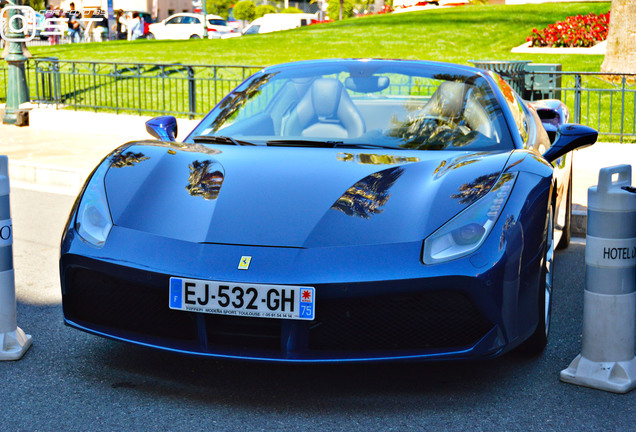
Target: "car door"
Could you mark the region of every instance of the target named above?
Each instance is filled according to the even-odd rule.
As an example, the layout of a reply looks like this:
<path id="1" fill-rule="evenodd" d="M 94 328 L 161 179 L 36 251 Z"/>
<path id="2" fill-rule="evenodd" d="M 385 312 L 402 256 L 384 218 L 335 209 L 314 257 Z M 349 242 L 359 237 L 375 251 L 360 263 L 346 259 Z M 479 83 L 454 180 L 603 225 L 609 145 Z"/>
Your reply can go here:
<path id="1" fill-rule="evenodd" d="M 161 29 L 161 36 L 155 35 L 157 39 L 178 39 L 179 29 L 181 25 L 182 16 L 175 16 L 170 18 L 166 21 Z"/>
<path id="2" fill-rule="evenodd" d="M 189 16 L 184 16 L 182 20 L 182 39 L 188 39 L 195 35 L 202 38 L 203 30 L 202 22 L 199 17 Z"/>

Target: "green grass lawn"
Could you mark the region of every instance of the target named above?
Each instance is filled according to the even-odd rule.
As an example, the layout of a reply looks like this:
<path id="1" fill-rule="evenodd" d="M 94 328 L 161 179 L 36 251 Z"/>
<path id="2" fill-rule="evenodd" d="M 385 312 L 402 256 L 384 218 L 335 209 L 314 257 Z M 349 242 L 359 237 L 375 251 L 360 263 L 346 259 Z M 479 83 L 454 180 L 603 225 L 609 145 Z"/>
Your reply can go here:
<path id="1" fill-rule="evenodd" d="M 90 60 L 138 62 L 231 65 L 268 65 L 299 60 L 342 57 L 353 58 L 396 58 L 434 60 L 466 64 L 472 59 L 491 60 L 507 59 L 530 60 L 536 63 L 561 63 L 566 71 L 598 71 L 604 56 L 592 55 L 553 55 L 511 54 L 510 49 L 523 43 L 534 27 L 541 28 L 571 15 L 608 12 L 611 4 L 607 3 L 556 3 L 532 5 L 501 5 L 471 6 L 416 12 L 365 17 L 345 20 L 341 22 L 317 25 L 289 31 L 223 40 L 147 41 L 96 43 L 32 48 L 33 55 L 58 57 L 63 60 Z"/>

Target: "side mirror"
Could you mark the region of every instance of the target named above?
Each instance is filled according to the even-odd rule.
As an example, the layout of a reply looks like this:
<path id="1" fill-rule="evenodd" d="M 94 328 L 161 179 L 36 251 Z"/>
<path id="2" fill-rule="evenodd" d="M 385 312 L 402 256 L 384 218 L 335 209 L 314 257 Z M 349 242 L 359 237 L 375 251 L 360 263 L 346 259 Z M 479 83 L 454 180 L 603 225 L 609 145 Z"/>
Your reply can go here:
<path id="1" fill-rule="evenodd" d="M 175 142 L 177 135 L 177 119 L 173 116 L 163 116 L 159 117 L 156 117 L 149 120 L 145 123 L 147 132 L 152 136 L 163 141 L 170 141 Z"/>
<path id="2" fill-rule="evenodd" d="M 598 132 L 592 128 L 582 125 L 565 123 L 558 128 L 555 140 L 552 146 L 542 155 L 546 160 L 551 163 L 571 151 L 587 147 L 595 143 L 598 136 Z"/>

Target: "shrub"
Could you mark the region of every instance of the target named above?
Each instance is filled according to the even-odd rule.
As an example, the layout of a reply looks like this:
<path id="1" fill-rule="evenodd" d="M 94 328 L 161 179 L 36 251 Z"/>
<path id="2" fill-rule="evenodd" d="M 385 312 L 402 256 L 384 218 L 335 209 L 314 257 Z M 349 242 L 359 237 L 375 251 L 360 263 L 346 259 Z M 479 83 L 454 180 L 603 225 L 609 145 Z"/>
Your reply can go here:
<path id="1" fill-rule="evenodd" d="M 607 38 L 610 14 L 608 11 L 606 14 L 597 15 L 592 13 L 585 16 L 580 15 L 567 17 L 565 21 L 561 21 L 551 25 L 541 30 L 533 29 L 531 35 L 525 39 L 531 42 L 531 46 L 536 47 L 590 47 Z"/>
<path id="2" fill-rule="evenodd" d="M 303 13 L 303 11 L 295 7 L 289 7 L 287 8 L 282 10 L 281 13 Z"/>
<path id="3" fill-rule="evenodd" d="M 248 21 L 254 20 L 256 7 L 252 0 L 240 0 L 235 6 L 233 10 L 234 17 L 237 19 Z"/>
<path id="4" fill-rule="evenodd" d="M 255 19 L 263 16 L 266 14 L 271 13 L 276 13 L 276 8 L 272 5 L 260 5 L 255 7 L 255 13 L 254 17 Z"/>
<path id="5" fill-rule="evenodd" d="M 329 0 L 328 4 L 327 13 L 330 19 L 334 20 L 334 21 L 339 19 L 340 0 Z M 343 19 L 352 17 L 354 14 L 353 10 L 354 8 L 354 4 L 353 0 L 343 0 L 343 8 L 342 15 Z"/>

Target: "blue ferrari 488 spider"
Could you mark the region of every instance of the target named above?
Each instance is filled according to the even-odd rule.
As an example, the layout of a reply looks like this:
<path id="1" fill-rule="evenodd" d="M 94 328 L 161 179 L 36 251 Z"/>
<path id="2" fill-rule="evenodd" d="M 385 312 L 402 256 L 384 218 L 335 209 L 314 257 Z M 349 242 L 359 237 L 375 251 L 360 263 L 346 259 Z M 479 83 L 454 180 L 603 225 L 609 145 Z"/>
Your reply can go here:
<path id="1" fill-rule="evenodd" d="M 182 142 L 176 142 L 177 129 L 174 117 L 160 117 L 147 122 L 147 129 L 157 140 L 127 143 L 106 157 L 92 173 L 74 207 L 62 237 L 60 266 L 64 316 L 67 325 L 102 336 L 146 346 L 203 356 L 290 362 L 318 362 L 417 359 L 425 360 L 490 358 L 517 348 L 533 355 L 542 351 L 547 341 L 551 312 L 554 248 L 568 246 L 571 208 L 571 151 L 594 143 L 598 134 L 592 128 L 568 123 L 568 109 L 559 101 L 524 102 L 499 75 L 471 67 L 431 62 L 363 59 L 307 61 L 268 67 L 250 77 L 224 98 Z"/>

